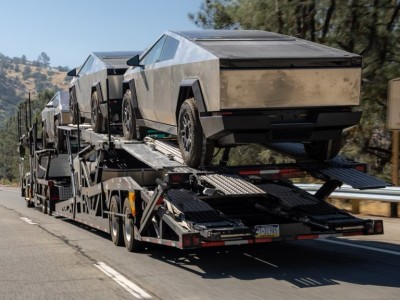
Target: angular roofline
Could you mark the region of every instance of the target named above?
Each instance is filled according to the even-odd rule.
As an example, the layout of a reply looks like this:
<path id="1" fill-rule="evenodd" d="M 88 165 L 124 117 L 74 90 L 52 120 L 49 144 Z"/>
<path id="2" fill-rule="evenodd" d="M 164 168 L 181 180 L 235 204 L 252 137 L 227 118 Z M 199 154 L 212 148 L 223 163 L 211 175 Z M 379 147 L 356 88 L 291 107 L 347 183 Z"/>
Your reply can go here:
<path id="1" fill-rule="evenodd" d="M 190 31 L 168 31 L 176 34 L 186 39 L 190 40 L 194 42 L 199 41 L 265 41 L 281 40 L 283 41 L 296 40 L 297 38 L 290 36 L 277 33 L 260 30 L 192 30 Z M 229 33 L 229 36 L 221 36 L 213 38 L 211 35 L 213 33 Z M 204 37 L 196 37 L 193 35 L 204 35 Z M 236 38 L 234 37 L 236 32 Z"/>
<path id="2" fill-rule="evenodd" d="M 101 60 L 106 59 L 119 58 L 123 58 L 127 57 L 130 58 L 138 54 L 140 54 L 144 51 L 95 51 L 90 53 L 100 59 Z"/>

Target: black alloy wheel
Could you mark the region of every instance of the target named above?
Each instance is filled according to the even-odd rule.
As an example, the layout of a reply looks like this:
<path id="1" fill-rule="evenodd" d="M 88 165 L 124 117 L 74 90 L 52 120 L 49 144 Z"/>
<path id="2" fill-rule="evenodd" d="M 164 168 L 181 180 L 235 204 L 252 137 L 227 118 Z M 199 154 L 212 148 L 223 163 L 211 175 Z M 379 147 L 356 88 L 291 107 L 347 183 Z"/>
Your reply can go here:
<path id="1" fill-rule="evenodd" d="M 93 131 L 98 133 L 102 131 L 103 123 L 103 116 L 100 110 L 99 102 L 98 97 L 97 91 L 92 92 L 91 101 L 91 123 Z"/>
<path id="2" fill-rule="evenodd" d="M 201 125 L 198 111 L 195 99 L 191 98 L 184 101 L 180 109 L 178 119 L 178 142 L 184 163 L 190 167 L 198 167 L 202 162 L 202 158 L 204 154 L 203 163 L 204 165 L 211 163 L 214 147 L 212 143 L 206 141 Z M 203 143 L 207 143 L 205 148 L 203 151 Z"/>

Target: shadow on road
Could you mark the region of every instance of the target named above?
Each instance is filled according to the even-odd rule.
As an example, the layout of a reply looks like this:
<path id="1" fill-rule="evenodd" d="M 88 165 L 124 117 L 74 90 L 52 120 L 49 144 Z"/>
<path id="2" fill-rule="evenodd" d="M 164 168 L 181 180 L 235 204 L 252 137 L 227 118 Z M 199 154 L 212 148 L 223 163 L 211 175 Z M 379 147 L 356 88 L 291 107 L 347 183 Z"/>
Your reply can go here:
<path id="1" fill-rule="evenodd" d="M 332 285 L 338 285 L 342 282 L 365 285 L 400 287 L 400 256 L 398 256 L 338 245 L 334 245 L 317 241 L 302 241 L 263 245 L 256 245 L 214 249 L 204 249 L 186 252 L 181 250 L 164 248 L 153 249 L 148 255 L 152 258 L 162 261 L 207 279 L 222 279 L 232 277 L 241 280 L 253 280 L 265 278 L 272 278 L 276 280 L 284 280 L 299 288 L 307 288 Z M 369 245 L 369 242 L 357 242 L 357 244 Z M 400 254 L 400 246 L 397 250 Z M 374 246 L 378 246 L 375 241 Z"/>

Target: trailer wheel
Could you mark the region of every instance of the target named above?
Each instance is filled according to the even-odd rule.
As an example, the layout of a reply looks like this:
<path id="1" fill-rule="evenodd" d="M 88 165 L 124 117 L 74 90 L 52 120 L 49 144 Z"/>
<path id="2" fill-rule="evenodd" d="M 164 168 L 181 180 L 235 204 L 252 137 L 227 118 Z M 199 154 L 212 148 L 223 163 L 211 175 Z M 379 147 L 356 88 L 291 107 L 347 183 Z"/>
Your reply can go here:
<path id="1" fill-rule="evenodd" d="M 98 97 L 97 91 L 92 92 L 91 101 L 91 122 L 92 128 L 94 132 L 101 132 L 103 124 L 103 116 L 100 110 L 99 102 Z"/>
<path id="2" fill-rule="evenodd" d="M 52 207 L 52 202 L 49 201 L 51 200 L 46 200 L 47 212 L 48 215 L 51 216 L 52 216 L 52 213 L 54 209 Z"/>
<path id="3" fill-rule="evenodd" d="M 46 200 L 42 200 L 42 212 L 45 214 L 47 214 L 48 209 L 47 208 L 47 201 Z"/>
<path id="4" fill-rule="evenodd" d="M 124 202 L 123 211 L 123 213 L 125 216 L 123 224 L 123 234 L 124 238 L 125 246 L 129 252 L 135 252 L 139 251 L 143 249 L 143 242 L 139 241 L 135 239 L 135 233 L 137 229 L 133 222 L 132 218 L 129 218 L 126 216 L 131 215 L 132 212 L 128 198 L 126 198 Z"/>
<path id="5" fill-rule="evenodd" d="M 29 209 L 30 208 L 34 207 L 34 202 L 30 200 L 26 200 L 26 205 Z"/>
<path id="6" fill-rule="evenodd" d="M 142 139 L 146 133 L 146 128 L 138 126 L 131 100 L 131 91 L 127 90 L 123 96 L 122 109 L 122 114 L 121 112 L 122 120 L 122 124 L 123 134 L 125 138 L 129 140 L 134 139 Z"/>
<path id="7" fill-rule="evenodd" d="M 115 213 L 119 213 L 118 206 L 119 200 L 118 202 L 119 198 L 117 195 L 113 195 L 111 199 L 109 212 L 113 213 L 109 215 L 109 219 L 110 231 L 111 238 L 114 244 L 118 246 L 122 246 L 123 244 L 123 239 L 122 224 L 120 217 L 116 216 Z"/>
<path id="8" fill-rule="evenodd" d="M 178 117 L 178 142 L 184 163 L 190 167 L 196 167 L 200 165 L 203 154 L 203 143 L 205 140 L 199 117 L 197 106 L 194 98 L 191 98 L 184 101 L 180 109 Z M 204 164 L 209 164 L 212 159 L 214 148 L 212 143 L 207 142 L 204 155 Z"/>
<path id="9" fill-rule="evenodd" d="M 338 140 L 319 141 L 315 141 L 308 143 L 304 143 L 304 148 L 307 154 L 312 158 L 319 160 L 328 160 L 333 158 L 338 155 L 339 152 L 341 148 L 341 141 L 340 139 Z"/>

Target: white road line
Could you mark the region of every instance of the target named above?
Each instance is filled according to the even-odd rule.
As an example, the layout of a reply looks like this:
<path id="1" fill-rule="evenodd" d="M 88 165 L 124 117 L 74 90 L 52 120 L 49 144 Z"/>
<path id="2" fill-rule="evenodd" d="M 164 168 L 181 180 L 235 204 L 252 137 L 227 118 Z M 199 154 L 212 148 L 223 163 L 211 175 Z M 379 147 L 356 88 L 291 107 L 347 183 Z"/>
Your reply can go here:
<path id="1" fill-rule="evenodd" d="M 100 270 L 105 274 L 111 278 L 120 285 L 128 292 L 135 297 L 139 299 L 151 299 L 152 297 L 142 289 L 138 286 L 109 266 L 102 262 L 99 262 L 93 265 Z"/>
<path id="2" fill-rule="evenodd" d="M 400 252 L 382 249 L 369 246 L 366 246 L 348 243 L 334 240 L 322 239 L 317 240 L 319 241 L 336 244 L 346 246 L 357 248 L 359 248 L 373 251 L 385 253 L 395 255 L 400 256 Z"/>
<path id="3" fill-rule="evenodd" d="M 33 221 L 26 217 L 20 217 L 20 219 L 31 225 L 37 225 L 37 223 L 33 222 Z"/>
<path id="4" fill-rule="evenodd" d="M 242 253 L 246 256 L 254 259 L 261 262 L 269 265 L 273 267 L 278 268 L 278 266 L 273 264 L 261 259 L 246 253 Z"/>

